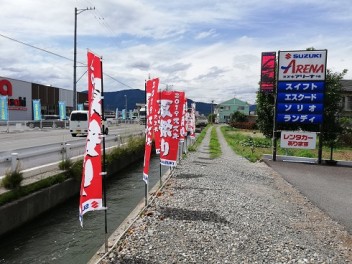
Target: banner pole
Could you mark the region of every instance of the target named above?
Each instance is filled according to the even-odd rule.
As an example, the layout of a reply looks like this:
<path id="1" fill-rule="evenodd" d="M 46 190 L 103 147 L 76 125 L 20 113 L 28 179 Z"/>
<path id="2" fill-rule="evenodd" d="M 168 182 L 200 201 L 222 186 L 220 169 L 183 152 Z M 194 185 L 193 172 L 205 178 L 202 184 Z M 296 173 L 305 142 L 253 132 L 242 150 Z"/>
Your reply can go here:
<path id="1" fill-rule="evenodd" d="M 158 117 L 159 119 L 159 123 L 158 121 L 159 127 L 158 129 L 159 133 L 159 143 L 160 141 L 160 122 L 161 106 L 161 89 L 159 93 L 159 87 L 158 89 L 158 93 L 159 109 Z M 162 184 L 162 166 L 160 162 L 161 155 L 160 151 L 160 146 L 155 146 L 158 147 L 159 147 L 159 185 L 161 188 Z"/>
<path id="2" fill-rule="evenodd" d="M 146 135 L 147 133 L 146 128 L 147 130 L 148 114 L 147 106 L 148 108 L 147 101 L 146 80 L 145 82 L 145 88 L 144 86 L 145 90 L 144 92 L 145 96 L 145 105 L 146 113 L 145 130 Z M 145 206 L 149 205 L 148 204 L 148 188 L 149 176 L 147 182 L 145 182 Z"/>
<path id="3" fill-rule="evenodd" d="M 105 209 L 104 211 L 105 225 L 105 253 L 108 252 L 108 240 L 107 219 L 107 208 L 106 187 L 106 162 L 105 141 L 105 135 L 106 137 L 105 130 L 105 124 L 104 107 L 104 103 L 103 74 L 103 70 L 102 57 L 101 60 L 101 94 L 102 120 L 102 125 L 103 145 L 103 159 L 102 168 L 103 174 L 102 172 L 103 192 L 103 201 Z"/>

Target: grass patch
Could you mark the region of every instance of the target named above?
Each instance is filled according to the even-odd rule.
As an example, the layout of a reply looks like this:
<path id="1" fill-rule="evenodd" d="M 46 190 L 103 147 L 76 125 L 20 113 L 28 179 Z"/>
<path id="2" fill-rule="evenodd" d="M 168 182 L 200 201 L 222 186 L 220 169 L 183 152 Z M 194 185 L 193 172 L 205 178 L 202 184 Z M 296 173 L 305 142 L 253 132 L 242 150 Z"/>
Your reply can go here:
<path id="1" fill-rule="evenodd" d="M 59 164 L 58 166 L 60 170 L 68 170 L 72 167 L 73 163 L 70 159 L 64 159 L 66 160 L 62 160 Z"/>
<path id="2" fill-rule="evenodd" d="M 239 155 L 244 157 L 252 162 L 256 162 L 256 161 L 261 159 L 263 153 L 269 153 L 271 146 L 271 141 L 272 140 L 256 136 L 253 136 L 249 134 L 242 134 L 240 129 L 233 128 L 228 126 L 221 126 L 221 130 L 229 146 Z"/>
<path id="3" fill-rule="evenodd" d="M 210 145 L 209 143 L 210 151 L 210 156 L 211 158 L 215 158 L 220 157 L 222 153 L 221 150 L 220 144 L 217 136 L 216 127 L 212 127 L 212 128 L 210 136 Z"/>
<path id="4" fill-rule="evenodd" d="M 41 189 L 49 187 L 55 184 L 60 183 L 68 179 L 68 177 L 65 173 L 61 173 L 61 174 L 56 175 L 31 184 L 25 186 L 21 186 L 13 190 L 7 192 L 0 195 L 0 206 L 13 201 L 30 194 Z"/>
<path id="5" fill-rule="evenodd" d="M 205 136 L 208 129 L 209 129 L 210 125 L 207 125 L 201 132 L 197 138 L 194 144 L 190 145 L 188 148 L 189 151 L 196 151 L 203 140 Z"/>
<path id="6" fill-rule="evenodd" d="M 251 131 L 238 129 L 227 126 L 222 126 L 221 130 L 229 146 L 233 149 L 235 153 L 244 157 L 252 162 L 255 162 L 262 159 L 263 154 L 272 154 L 272 139 L 266 138 L 257 131 Z M 278 139 L 277 155 L 295 156 L 299 157 L 314 158 L 318 159 L 318 148 L 312 150 L 304 149 L 294 149 L 280 148 L 279 143 L 280 139 Z M 338 147 L 334 149 L 333 154 L 334 159 L 339 160 L 352 160 L 352 148 L 348 147 Z M 324 146 L 322 155 L 323 159 L 330 159 L 330 148 L 325 146 Z"/>

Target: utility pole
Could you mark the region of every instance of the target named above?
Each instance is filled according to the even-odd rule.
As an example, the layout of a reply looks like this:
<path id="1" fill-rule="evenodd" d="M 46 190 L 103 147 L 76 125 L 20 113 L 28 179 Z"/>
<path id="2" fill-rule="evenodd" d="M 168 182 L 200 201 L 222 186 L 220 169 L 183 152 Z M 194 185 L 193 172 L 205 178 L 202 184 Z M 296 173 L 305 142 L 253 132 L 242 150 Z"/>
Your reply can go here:
<path id="1" fill-rule="evenodd" d="M 125 99 L 125 123 L 127 123 L 127 95 L 124 95 Z"/>
<path id="2" fill-rule="evenodd" d="M 77 15 L 78 15 L 83 12 L 89 10 L 95 10 L 95 7 L 91 7 L 83 9 L 77 9 L 75 6 L 74 21 L 74 64 L 73 69 L 74 67 L 73 80 L 73 110 L 77 110 L 77 83 L 76 79 L 77 57 Z"/>

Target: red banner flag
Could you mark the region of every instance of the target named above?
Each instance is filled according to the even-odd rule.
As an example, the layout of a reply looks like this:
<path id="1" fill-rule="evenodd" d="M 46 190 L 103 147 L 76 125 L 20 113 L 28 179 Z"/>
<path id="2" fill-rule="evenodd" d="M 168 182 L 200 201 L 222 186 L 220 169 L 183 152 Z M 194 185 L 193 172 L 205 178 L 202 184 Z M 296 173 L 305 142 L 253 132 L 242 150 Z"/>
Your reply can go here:
<path id="1" fill-rule="evenodd" d="M 191 122 L 190 137 L 191 139 L 195 139 L 195 127 L 196 123 L 195 119 L 196 105 L 197 104 L 193 103 L 191 105 Z"/>
<path id="2" fill-rule="evenodd" d="M 102 70 L 101 59 L 89 51 L 87 55 L 88 59 L 88 93 L 89 115 L 88 133 L 86 143 L 86 149 L 84 157 L 83 166 L 79 210 L 79 219 L 83 227 L 83 215 L 90 211 L 106 209 L 103 207 L 102 194 L 102 178 L 101 171 L 102 173 L 101 151 L 102 107 L 101 103 L 102 81 Z"/>
<path id="3" fill-rule="evenodd" d="M 145 151 L 144 160 L 143 175 L 143 179 L 147 184 L 148 182 L 149 166 L 150 161 L 150 157 L 152 146 L 153 133 L 155 113 L 157 103 L 159 78 L 158 80 L 158 78 L 152 80 L 148 80 L 146 84 L 147 109 L 146 124 L 146 130 Z"/>
<path id="4" fill-rule="evenodd" d="M 176 166 L 177 157 L 178 153 L 178 146 L 180 134 L 180 125 L 182 117 L 183 102 L 183 98 L 181 99 L 183 92 L 171 91 L 161 91 L 160 110 L 160 135 L 161 139 L 160 158 L 160 164 L 167 166 Z"/>
<path id="5" fill-rule="evenodd" d="M 156 154 L 160 154 L 160 115 L 160 98 L 161 94 L 159 91 L 157 94 L 157 99 L 156 103 L 154 107 L 154 120 L 153 118 L 154 124 L 153 128 L 154 132 L 154 139 Z"/>
<path id="6" fill-rule="evenodd" d="M 187 137 L 186 124 L 186 120 L 187 104 L 187 99 L 185 95 L 184 94 L 183 106 L 181 122 L 180 127 L 180 141 L 183 142 L 184 142 L 186 135 Z"/>
<path id="7" fill-rule="evenodd" d="M 191 108 L 188 108 L 186 114 L 186 130 L 188 134 L 189 134 L 191 139 L 194 139 L 195 137 L 195 103 L 191 103 Z"/>

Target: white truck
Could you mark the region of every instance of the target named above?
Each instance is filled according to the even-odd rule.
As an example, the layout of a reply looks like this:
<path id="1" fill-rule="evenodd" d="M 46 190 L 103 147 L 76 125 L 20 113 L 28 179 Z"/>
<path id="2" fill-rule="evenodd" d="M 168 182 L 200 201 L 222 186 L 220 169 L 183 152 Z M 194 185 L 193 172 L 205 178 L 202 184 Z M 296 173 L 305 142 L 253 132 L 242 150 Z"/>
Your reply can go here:
<path id="1" fill-rule="evenodd" d="M 70 118 L 69 129 L 72 136 L 72 137 L 76 137 L 77 135 L 78 134 L 87 136 L 88 134 L 88 130 L 89 112 L 86 110 L 75 110 L 71 112 Z M 105 134 L 108 135 L 108 131 L 109 131 L 106 123 L 104 123 L 105 130 Z"/>
<path id="2" fill-rule="evenodd" d="M 143 107 L 139 110 L 139 122 L 141 125 L 145 125 L 146 123 L 146 113 L 147 115 L 146 110 L 146 109 L 147 108 Z"/>

